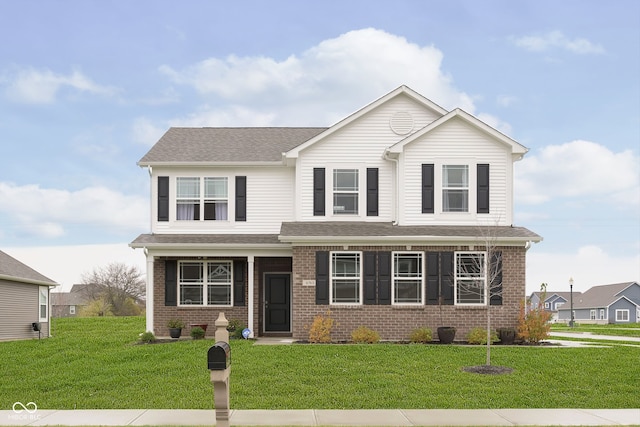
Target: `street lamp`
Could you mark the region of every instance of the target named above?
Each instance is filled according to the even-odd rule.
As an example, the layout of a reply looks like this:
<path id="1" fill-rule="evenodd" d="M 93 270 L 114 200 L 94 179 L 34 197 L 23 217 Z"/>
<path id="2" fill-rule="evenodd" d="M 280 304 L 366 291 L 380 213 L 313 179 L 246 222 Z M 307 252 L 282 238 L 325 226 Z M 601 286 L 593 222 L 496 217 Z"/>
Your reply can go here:
<path id="1" fill-rule="evenodd" d="M 573 302 L 573 294 L 572 290 L 574 281 L 572 277 L 569 279 L 570 291 L 570 317 L 569 326 L 572 327 L 574 326 L 574 321 Z"/>

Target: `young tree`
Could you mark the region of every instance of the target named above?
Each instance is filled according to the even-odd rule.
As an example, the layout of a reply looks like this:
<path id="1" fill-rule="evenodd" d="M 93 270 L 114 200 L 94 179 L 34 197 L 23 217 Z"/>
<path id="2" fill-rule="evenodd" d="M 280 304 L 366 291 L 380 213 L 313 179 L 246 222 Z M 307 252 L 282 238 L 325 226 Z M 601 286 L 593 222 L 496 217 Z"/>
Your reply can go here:
<path id="1" fill-rule="evenodd" d="M 486 354 L 486 366 L 491 365 L 491 346 L 492 342 L 491 325 L 491 302 L 502 298 L 502 252 L 497 246 L 497 228 L 489 226 L 478 227 L 481 248 L 474 251 L 456 253 L 454 276 L 457 293 L 456 297 L 458 303 L 487 304 L 486 331 L 487 335 Z"/>
<path id="2" fill-rule="evenodd" d="M 145 297 L 145 281 L 141 272 L 136 266 L 128 266 L 123 263 L 113 262 L 104 267 L 97 267 L 89 273 L 85 273 L 82 277 L 83 283 L 87 284 L 86 289 L 87 297 L 91 300 L 102 299 L 105 303 L 109 305 L 114 315 L 136 315 L 141 312 L 137 305 L 133 303 L 139 301 Z"/>

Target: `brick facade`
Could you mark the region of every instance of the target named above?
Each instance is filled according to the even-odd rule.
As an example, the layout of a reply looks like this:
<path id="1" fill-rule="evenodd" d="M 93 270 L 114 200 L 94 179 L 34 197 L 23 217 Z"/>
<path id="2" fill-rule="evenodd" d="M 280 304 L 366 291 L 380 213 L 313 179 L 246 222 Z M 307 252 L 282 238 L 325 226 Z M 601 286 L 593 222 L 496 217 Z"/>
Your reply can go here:
<path id="1" fill-rule="evenodd" d="M 455 326 L 458 330 L 455 339 L 463 339 L 473 327 L 486 327 L 487 311 L 491 310 L 491 327 L 516 327 L 520 301 L 525 297 L 525 263 L 526 249 L 521 246 L 502 247 L 503 276 L 502 305 L 475 307 L 448 305 L 401 306 L 397 305 L 353 305 L 349 306 L 315 305 L 315 255 L 317 251 L 341 251 L 346 249 L 342 246 L 319 246 L 315 247 L 293 247 L 293 257 L 256 258 L 254 264 L 254 304 L 253 308 L 254 325 L 250 326 L 258 337 L 264 332 L 264 295 L 263 286 L 265 273 L 282 273 L 291 272 L 292 296 L 292 335 L 294 339 L 304 340 L 308 339 L 308 328 L 317 314 L 325 314 L 329 309 L 337 324 L 331 336 L 336 341 L 349 340 L 352 331 L 360 326 L 366 326 L 377 331 L 383 340 L 406 340 L 413 329 L 426 326 L 435 331 L 438 326 Z M 173 318 L 182 319 L 188 327 L 182 333 L 188 335 L 190 330 L 189 324 L 208 323 L 207 336 L 213 336 L 215 320 L 221 310 L 230 321 L 236 319 L 246 324 L 248 316 L 248 306 L 220 307 L 184 307 L 164 305 L 165 289 L 165 260 L 170 258 L 159 257 L 154 261 L 154 335 L 161 337 L 168 336 L 167 321 Z M 407 246 L 349 246 L 348 251 L 406 251 Z M 470 250 L 468 246 L 463 247 L 451 246 L 411 246 L 410 251 L 447 251 Z M 484 250 L 483 246 L 471 250 Z M 249 300 L 245 293 L 245 301 Z"/>
<path id="2" fill-rule="evenodd" d="M 466 307 L 451 305 L 398 306 L 394 305 L 357 305 L 351 306 L 315 305 L 315 286 L 303 286 L 303 280 L 315 280 L 315 252 L 320 251 L 346 250 L 343 246 L 338 247 L 294 247 L 293 252 L 293 337 L 301 340 L 308 339 L 308 328 L 317 314 L 325 314 L 329 309 L 337 324 L 332 333 L 332 339 L 336 341 L 349 340 L 352 331 L 360 326 L 366 326 L 378 332 L 383 340 L 406 340 L 413 329 L 426 326 L 432 329 L 434 336 L 438 326 L 455 326 L 457 330 L 456 339 L 463 339 L 473 327 L 486 327 L 487 310 L 491 310 L 492 329 L 499 327 L 516 327 L 520 302 L 525 296 L 525 261 L 526 249 L 522 247 L 500 247 L 503 258 L 503 302 L 501 306 L 479 307 Z M 369 247 L 349 246 L 348 251 L 400 251 L 407 250 L 407 246 L 397 247 Z M 446 251 L 469 250 L 469 247 L 434 247 L 412 246 L 411 251 Z M 482 246 L 474 250 L 484 250 Z"/>

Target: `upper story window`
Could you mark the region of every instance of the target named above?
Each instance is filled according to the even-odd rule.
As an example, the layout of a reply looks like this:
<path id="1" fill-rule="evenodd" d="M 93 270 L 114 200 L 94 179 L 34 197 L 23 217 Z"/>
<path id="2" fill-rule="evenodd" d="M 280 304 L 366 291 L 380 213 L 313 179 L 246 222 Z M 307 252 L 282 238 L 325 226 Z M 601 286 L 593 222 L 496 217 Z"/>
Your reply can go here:
<path id="1" fill-rule="evenodd" d="M 330 287 L 331 295 L 330 300 L 332 304 L 360 304 L 362 292 L 362 275 L 361 252 L 331 252 L 331 271 L 330 275 L 331 283 Z"/>
<path id="2" fill-rule="evenodd" d="M 469 169 L 468 165 L 443 165 L 442 174 L 442 206 L 443 212 L 469 212 Z"/>
<path id="3" fill-rule="evenodd" d="M 393 293 L 393 304 L 423 304 L 423 253 L 393 252 Z"/>
<path id="4" fill-rule="evenodd" d="M 333 169 L 333 213 L 339 215 L 358 215 L 359 174 L 359 169 Z"/>
<path id="5" fill-rule="evenodd" d="M 198 177 L 178 177 L 176 180 L 176 220 L 199 220 L 204 217 L 204 220 L 228 220 L 228 181 L 226 177 L 206 177 L 202 180 Z M 201 207 L 204 207 L 204 212 L 201 212 Z M 204 186 L 203 192 L 201 187 L 202 183 Z M 204 194 L 204 200 L 202 199 L 201 194 Z"/>
<path id="6" fill-rule="evenodd" d="M 229 261 L 185 261 L 179 263 L 179 271 L 178 280 L 180 305 L 221 305 L 230 306 L 232 299 L 232 263 Z"/>
<path id="7" fill-rule="evenodd" d="M 486 252 L 455 252 L 455 298 L 456 304 L 465 305 L 486 305 L 488 298 L 487 277 Z"/>

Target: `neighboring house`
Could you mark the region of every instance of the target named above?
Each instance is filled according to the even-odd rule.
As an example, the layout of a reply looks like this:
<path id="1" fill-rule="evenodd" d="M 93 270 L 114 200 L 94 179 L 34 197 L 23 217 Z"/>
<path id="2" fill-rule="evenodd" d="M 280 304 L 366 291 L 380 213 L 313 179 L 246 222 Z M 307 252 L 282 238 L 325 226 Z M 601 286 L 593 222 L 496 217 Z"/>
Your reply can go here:
<path id="1" fill-rule="evenodd" d="M 558 321 L 558 310 L 565 304 L 569 305 L 571 297 L 571 292 L 552 292 L 549 291 L 545 292 L 534 292 L 530 297 L 528 307 L 533 308 L 537 307 L 541 304 L 545 310 L 552 313 L 551 321 L 556 322 Z M 579 292 L 573 292 L 573 296 L 574 300 L 582 294 Z M 541 301 L 543 297 L 545 301 Z"/>
<path id="2" fill-rule="evenodd" d="M 0 251 L 0 340 L 7 340 L 46 337 L 50 335 L 50 289 L 58 285 L 57 283 L 10 256 L 4 252 Z M 35 323 L 39 326 L 40 332 L 34 325 Z"/>
<path id="3" fill-rule="evenodd" d="M 596 323 L 600 324 L 615 323 L 631 323 L 640 322 L 640 286 L 636 281 L 616 284 L 595 286 L 578 296 L 574 293 L 573 300 L 574 320 L 578 323 Z M 570 305 L 567 303 L 558 310 L 559 321 L 567 322 L 570 320 Z"/>
<path id="4" fill-rule="evenodd" d="M 149 169 L 151 181 L 151 234 L 142 234 L 129 245 L 144 249 L 147 259 L 147 329 L 162 337 L 168 335 L 167 320 L 178 317 L 188 324 L 213 323 L 220 312 L 249 326 L 254 336 L 281 334 L 305 340 L 315 316 L 329 312 L 337 322 L 332 335 L 334 340 L 347 340 L 353 330 L 362 325 L 377 330 L 384 340 L 406 340 L 413 329 L 420 327 L 456 326 L 462 339 L 471 328 L 484 326 L 490 308 L 494 326 L 516 326 L 520 302 L 525 298 L 525 256 L 531 243 L 543 240 L 536 233 L 513 225 L 513 165 L 528 149 L 459 108 L 449 112 L 403 85 L 328 128 L 171 128 L 137 164 Z M 501 268 L 492 295 L 487 294 L 488 280 L 483 268 L 490 264 Z M 488 236 L 496 248 L 492 261 L 485 250 Z"/>
<path id="5" fill-rule="evenodd" d="M 87 287 L 92 285 L 80 284 L 74 284 L 69 292 L 52 292 L 51 295 L 52 317 L 75 317 L 88 302 L 92 298 L 87 290 Z"/>

